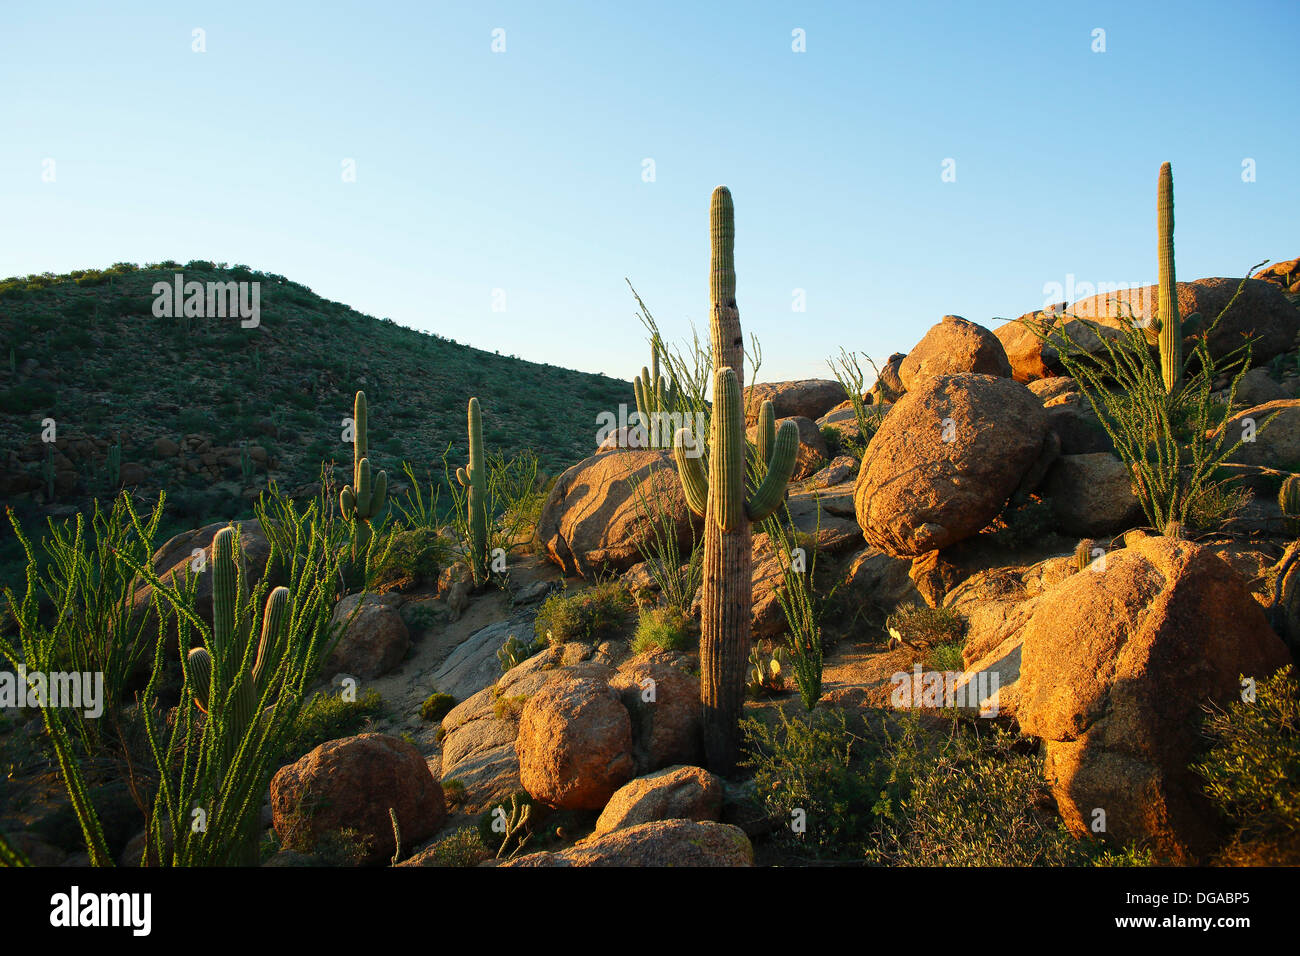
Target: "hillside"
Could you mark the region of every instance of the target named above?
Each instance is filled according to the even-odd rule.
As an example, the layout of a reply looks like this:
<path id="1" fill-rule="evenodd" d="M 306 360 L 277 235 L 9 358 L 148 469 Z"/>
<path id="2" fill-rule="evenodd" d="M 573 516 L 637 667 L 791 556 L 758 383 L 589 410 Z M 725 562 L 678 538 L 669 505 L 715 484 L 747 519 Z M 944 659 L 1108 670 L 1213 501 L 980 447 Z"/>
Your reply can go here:
<path id="1" fill-rule="evenodd" d="M 369 399 L 371 456 L 400 490 L 402 461 L 441 477 L 443 453 L 450 442 L 452 466 L 465 460 L 467 399 L 476 394 L 482 403 L 486 449 L 512 455 L 531 448 L 551 475 L 593 451 L 596 413 L 633 400 L 629 383 L 490 353 L 356 312 L 282 276 L 197 261 L 181 265 L 170 262 L 0 281 L 0 499 L 26 517 L 70 512 L 126 483 L 151 498 L 160 486 L 167 490 L 169 519 L 202 522 L 237 516 L 271 479 L 288 491 L 307 490 L 319 479 L 321 461 L 350 462 L 350 446 L 341 441 L 341 424 L 359 387 Z M 256 328 L 243 328 L 239 318 L 155 317 L 153 284 L 171 281 L 179 271 L 187 282 L 260 282 L 260 321 Z M 55 419 L 58 439 L 53 450 L 41 443 L 42 419 Z"/>

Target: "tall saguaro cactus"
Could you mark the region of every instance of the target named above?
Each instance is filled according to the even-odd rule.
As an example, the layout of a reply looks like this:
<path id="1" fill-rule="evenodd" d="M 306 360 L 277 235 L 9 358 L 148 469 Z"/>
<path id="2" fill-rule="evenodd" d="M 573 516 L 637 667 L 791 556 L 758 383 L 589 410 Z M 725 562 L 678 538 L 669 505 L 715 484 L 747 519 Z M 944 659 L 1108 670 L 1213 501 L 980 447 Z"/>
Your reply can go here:
<path id="1" fill-rule="evenodd" d="M 470 568 L 475 585 L 483 583 L 487 577 L 488 522 L 487 517 L 487 477 L 483 446 L 481 410 L 477 397 L 470 399 L 468 405 L 468 421 L 469 463 L 457 469 L 457 480 L 467 492 L 467 519 Z"/>
<path id="2" fill-rule="evenodd" d="M 745 422 L 743 391 L 743 342 L 735 294 L 734 251 L 734 211 L 730 193 L 724 186 L 713 192 L 710 216 L 712 245 L 710 330 L 715 364 L 713 401 L 707 473 L 695 446 L 700 436 L 691 437 L 687 429 L 678 430 L 674 443 L 676 461 L 688 506 L 705 520 L 701 636 L 701 698 L 705 751 L 710 768 L 725 775 L 733 771 L 738 754 L 738 724 L 743 706 L 751 633 L 752 597 L 751 564 L 751 523 L 765 519 L 781 504 L 795 461 L 798 445 L 797 426 L 786 421 L 773 439 L 771 410 L 759 430 L 759 453 L 770 453 L 763 478 L 752 496 L 747 496 Z"/>
<path id="3" fill-rule="evenodd" d="M 1182 344 L 1183 326 L 1178 309 L 1173 241 L 1174 221 L 1174 203 L 1171 165 L 1167 162 L 1161 165 L 1158 182 L 1158 253 L 1159 259 L 1157 315 L 1159 322 L 1159 345 L 1163 382 L 1168 394 L 1176 391 L 1181 383 L 1183 366 Z"/>
<path id="4" fill-rule="evenodd" d="M 370 523 L 381 511 L 386 498 L 387 484 L 386 472 L 382 471 L 373 476 L 368 456 L 367 426 L 368 422 L 367 405 L 364 392 L 358 391 L 355 396 L 353 424 L 354 458 L 353 483 L 340 491 L 340 511 L 345 520 L 353 521 L 352 556 L 355 562 L 367 553 L 371 534 Z"/>

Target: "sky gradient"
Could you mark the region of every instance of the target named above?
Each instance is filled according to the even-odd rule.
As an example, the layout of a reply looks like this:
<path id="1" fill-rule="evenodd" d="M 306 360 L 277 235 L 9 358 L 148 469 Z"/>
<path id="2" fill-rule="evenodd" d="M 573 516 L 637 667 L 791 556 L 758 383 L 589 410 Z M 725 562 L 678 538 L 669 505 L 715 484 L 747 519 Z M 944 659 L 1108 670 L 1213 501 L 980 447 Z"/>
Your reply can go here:
<path id="1" fill-rule="evenodd" d="M 629 379 L 648 358 L 627 276 L 672 340 L 708 323 L 708 197 L 715 184 L 729 184 L 736 202 L 738 299 L 743 326 L 764 344 L 763 380 L 829 376 L 825 359 L 843 346 L 877 358 L 908 349 L 946 312 L 987 324 L 1043 306 L 1047 283 L 1155 281 L 1155 191 L 1160 162 L 1174 164 L 1178 278 L 1242 274 L 1253 262 L 1300 256 L 1300 133 L 1291 108 L 1300 89 L 1297 2 L 1101 4 L 825 3 L 624 4 L 516 3 L 72 3 L 10 7 L 0 28 L 0 78 L 11 104 L 0 143 L 0 277 L 166 259 L 234 262 L 288 276 L 361 311 L 505 354 Z M 794 29 L 805 31 L 807 52 L 792 51 Z M 343 161 L 355 160 L 356 182 L 344 182 Z M 1093 52 L 1095 28 L 1105 30 L 1105 52 Z M 505 52 L 492 52 L 495 29 L 504 29 Z M 1243 182 L 1243 160 L 1254 160 L 1255 182 Z M 955 182 L 942 180 L 945 159 L 955 160 Z M 202 29 L 206 52 L 194 52 L 194 29 Z"/>

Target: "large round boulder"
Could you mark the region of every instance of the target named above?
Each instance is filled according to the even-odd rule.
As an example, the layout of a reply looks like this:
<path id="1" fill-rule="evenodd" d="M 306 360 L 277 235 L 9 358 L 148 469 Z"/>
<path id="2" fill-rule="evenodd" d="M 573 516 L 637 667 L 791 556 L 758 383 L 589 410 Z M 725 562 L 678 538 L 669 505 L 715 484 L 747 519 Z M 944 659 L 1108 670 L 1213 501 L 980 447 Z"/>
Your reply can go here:
<path id="1" fill-rule="evenodd" d="M 594 831 L 595 836 L 649 822 L 674 819 L 717 820 L 721 813 L 724 791 L 723 781 L 708 771 L 696 766 L 673 766 L 631 781 L 615 793 L 600 815 Z"/>
<path id="2" fill-rule="evenodd" d="M 349 676 L 369 679 L 384 675 L 400 665 L 410 648 L 409 630 L 401 618 L 393 599 L 386 596 L 353 594 L 345 597 L 336 604 L 332 624 L 343 630 L 323 669 L 328 673 L 343 673 Z"/>
<path id="3" fill-rule="evenodd" d="M 446 819 L 447 813 L 442 787 L 417 749 L 406 741 L 387 735 L 371 733 L 325 742 L 293 764 L 281 768 L 272 779 L 270 791 L 273 826 L 285 847 L 310 849 L 324 835 L 353 829 L 367 845 L 364 862 L 375 863 L 390 860 L 396 852 L 390 809 L 395 813 L 405 846 L 412 846 L 433 835 Z"/>
<path id="4" fill-rule="evenodd" d="M 687 550 L 702 524 L 688 509 L 671 451 L 619 449 L 600 453 L 569 468 L 556 481 L 543 506 L 537 526 L 537 539 L 549 558 L 562 567 L 566 574 L 593 578 L 604 571 L 623 571 L 642 560 L 652 523 L 660 512 L 673 524 L 679 546 Z"/>
<path id="5" fill-rule="evenodd" d="M 1058 530 L 1068 535 L 1085 536 L 1104 536 L 1128 529 L 1142 519 L 1143 511 L 1133 487 L 1132 472 L 1119 458 L 1106 452 L 1088 454 L 1062 455 L 1051 467 L 1040 491 L 1050 499 L 1052 513 Z"/>
<path id="6" fill-rule="evenodd" d="M 518 754 L 521 784 L 532 796 L 554 808 L 600 810 L 616 790 L 633 777 L 635 770 L 631 719 L 617 692 L 600 679 L 557 677 L 531 696 L 522 710 L 515 747 Z"/>
<path id="7" fill-rule="evenodd" d="M 610 686 L 618 693 L 631 718 L 633 735 L 633 755 L 639 772 L 644 773 L 670 765 L 698 762 L 702 755 L 702 740 L 699 677 L 690 673 L 690 661 L 682 653 L 653 651 L 632 658 L 622 663 L 610 680 Z"/>
<path id="8" fill-rule="evenodd" d="M 1047 452 L 1048 420 L 1039 399 L 1023 385 L 1008 378 L 966 373 L 926 378 L 895 405 L 865 451 L 855 488 L 855 516 L 867 542 L 890 554 L 910 557 L 941 549 L 977 533 L 994 518 Z"/>
<path id="9" fill-rule="evenodd" d="M 919 343 L 900 363 L 898 373 L 902 384 L 909 393 L 927 379 L 936 376 L 967 372 L 1010 378 L 1013 372 L 1003 345 L 991 331 L 962 317 L 948 315 L 930 329 Z"/>
<path id="10" fill-rule="evenodd" d="M 1187 863 L 1214 848 L 1218 821 L 1189 765 L 1202 745 L 1201 723 L 1206 705 L 1225 706 L 1241 694 L 1240 676 L 1263 678 L 1288 662 L 1289 656 L 1240 577 L 1212 550 L 1187 541 L 1158 536 L 1133 537 L 1131 546 L 1108 553 L 1103 566 L 1071 575 L 1039 597 L 1024 628 L 1017 715 L 1022 731 L 1045 740 L 1046 771 L 1065 822 L 1082 835 L 1104 818 L 1105 833 L 1121 842 L 1148 842 L 1162 859 Z"/>

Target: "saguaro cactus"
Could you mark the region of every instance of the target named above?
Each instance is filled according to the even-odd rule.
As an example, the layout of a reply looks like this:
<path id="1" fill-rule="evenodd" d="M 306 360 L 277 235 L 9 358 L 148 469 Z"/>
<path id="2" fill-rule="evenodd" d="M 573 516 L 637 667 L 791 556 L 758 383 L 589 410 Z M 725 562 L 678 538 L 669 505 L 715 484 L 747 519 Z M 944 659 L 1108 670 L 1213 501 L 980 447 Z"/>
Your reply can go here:
<path id="1" fill-rule="evenodd" d="M 481 584 L 487 577 L 488 522 L 487 517 L 487 479 L 482 436 L 482 424 L 480 406 L 477 398 L 470 398 L 468 406 L 468 425 L 469 459 L 468 464 L 457 469 L 457 481 L 467 492 L 467 510 L 468 542 L 470 567 L 475 585 Z"/>
<path id="2" fill-rule="evenodd" d="M 652 353 L 652 363 L 650 367 L 643 367 L 641 375 L 634 378 L 634 390 L 638 413 L 647 437 L 647 447 L 656 448 L 667 447 L 671 441 L 670 436 L 662 432 L 663 424 L 671 419 L 665 417 L 672 412 L 676 405 L 676 386 L 669 376 L 661 376 L 659 364 L 659 350 L 656 343 Z"/>
<path id="3" fill-rule="evenodd" d="M 1161 165 L 1158 182 L 1158 253 L 1159 259 L 1157 315 L 1159 323 L 1159 345 L 1163 383 L 1168 393 L 1173 393 L 1181 385 L 1183 366 L 1182 339 L 1184 331 L 1178 309 L 1173 241 L 1174 213 L 1172 174 L 1170 162 Z"/>
<path id="4" fill-rule="evenodd" d="M 185 661 L 198 707 L 207 715 L 220 737 L 218 747 L 221 762 L 212 779 L 223 782 L 250 728 L 259 720 L 259 704 L 284 655 L 291 593 L 283 586 L 274 588 L 267 597 L 263 612 L 260 639 L 254 655 L 247 654 L 252 634 L 252 610 L 236 566 L 234 529 L 226 526 L 215 535 L 212 548 L 213 599 L 213 632 L 207 647 L 193 648 Z M 256 815 L 246 820 L 243 853 L 248 863 L 255 862 L 257 853 Z"/>
<path id="5" fill-rule="evenodd" d="M 387 483 L 386 472 L 382 471 L 373 476 L 368 456 L 367 428 L 368 420 L 365 393 L 359 390 L 355 395 L 353 420 L 354 452 L 353 483 L 340 491 L 340 511 L 345 520 L 353 521 L 352 554 L 354 561 L 360 560 L 368 551 L 371 531 L 369 522 L 380 514 L 386 498 Z"/>
<path id="6" fill-rule="evenodd" d="M 752 496 L 746 496 L 746 454 L 743 391 L 743 341 L 735 298 L 734 247 L 734 211 L 729 190 L 719 186 L 713 193 L 710 212 L 712 247 L 710 332 L 715 366 L 713 401 L 707 476 L 700 456 L 691 454 L 700 438 L 681 428 L 675 436 L 674 452 L 686 500 L 693 511 L 705 519 L 701 640 L 701 699 L 706 756 L 711 769 L 724 775 L 733 771 L 738 753 L 738 724 L 744 700 L 751 633 L 752 597 L 751 566 L 751 522 L 764 520 L 781 504 L 798 450 L 797 426 L 788 421 L 771 437 L 770 423 L 759 429 L 759 451 L 770 453 L 762 479 Z"/>

